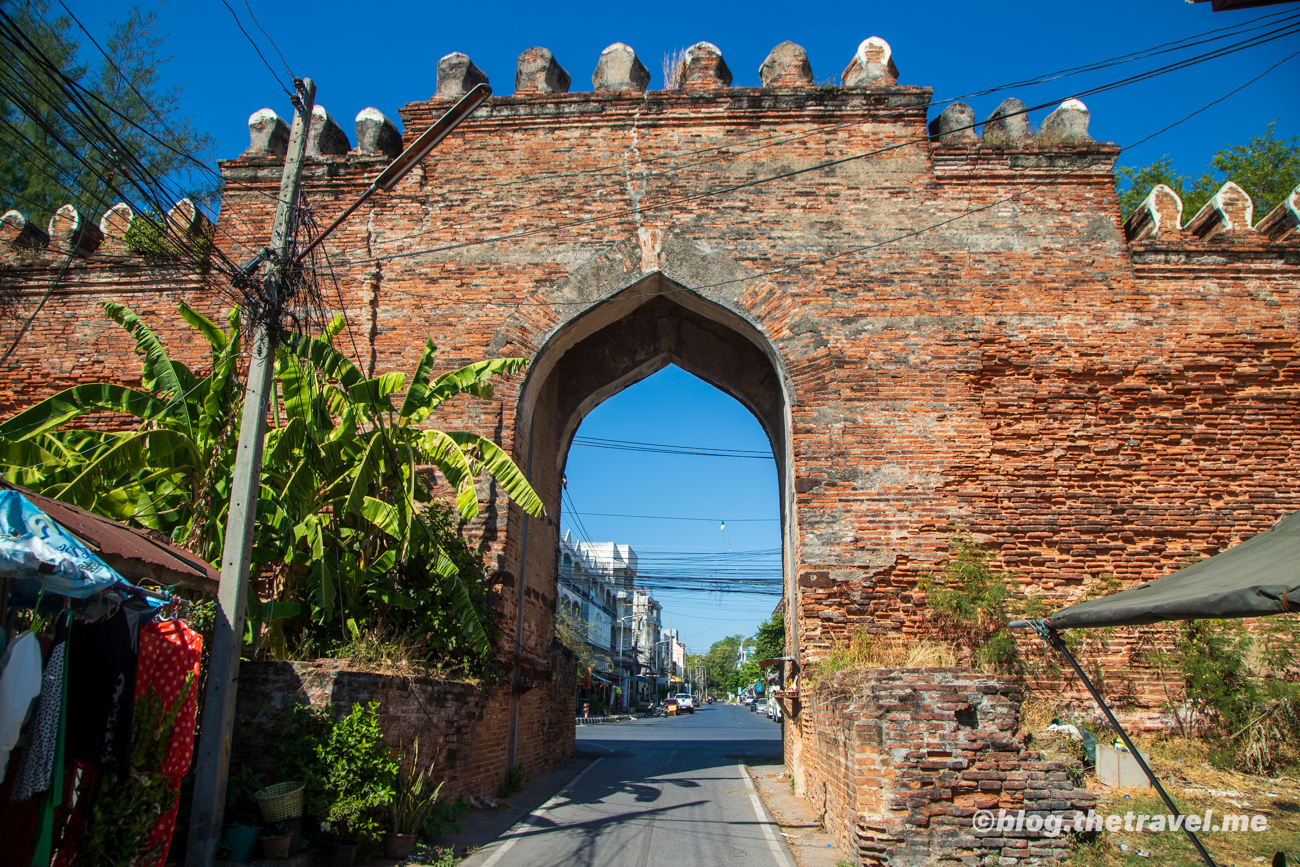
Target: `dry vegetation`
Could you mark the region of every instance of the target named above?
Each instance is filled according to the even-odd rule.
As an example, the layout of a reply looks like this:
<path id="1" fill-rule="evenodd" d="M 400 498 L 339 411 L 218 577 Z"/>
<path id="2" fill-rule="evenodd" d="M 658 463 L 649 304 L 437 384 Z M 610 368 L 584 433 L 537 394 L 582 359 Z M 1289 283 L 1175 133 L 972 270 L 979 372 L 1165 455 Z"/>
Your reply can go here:
<path id="1" fill-rule="evenodd" d="M 680 89 L 685 66 L 685 59 L 686 53 L 685 49 L 677 48 L 665 54 L 662 62 L 663 84 L 663 90 L 676 90 Z"/>
<path id="2" fill-rule="evenodd" d="M 860 627 L 845 641 L 833 643 L 824 657 L 806 667 L 805 679 L 814 683 L 826 676 L 840 672 L 892 668 L 923 668 L 956 666 L 956 656 L 946 644 L 896 634 L 873 635 Z"/>
<path id="3" fill-rule="evenodd" d="M 1210 808 L 1221 818 L 1225 813 L 1267 816 L 1269 831 L 1204 833 L 1199 837 L 1219 867 L 1252 867 L 1256 864 L 1271 864 L 1275 852 L 1286 852 L 1290 864 L 1300 863 L 1300 767 L 1292 764 L 1285 772 L 1263 777 L 1221 768 L 1210 763 L 1216 746 L 1203 739 L 1162 734 L 1140 734 L 1132 736 L 1140 750 L 1150 758 L 1152 768 L 1182 812 L 1201 815 Z M 1070 867 L 1137 867 L 1141 865 L 1196 865 L 1202 863 L 1182 832 L 1121 831 L 1101 834 L 1091 841 L 1079 840 Z M 1082 758 L 1082 747 L 1068 736 L 1045 733 L 1046 727 L 1056 718 L 1089 728 L 1092 722 L 1073 717 L 1065 708 L 1042 696 L 1031 696 L 1022 707 L 1019 733 L 1047 758 L 1066 760 Z M 1169 812 L 1153 788 L 1113 789 L 1103 785 L 1091 771 L 1085 772 L 1082 784 L 1099 795 L 1095 809 L 1099 815 L 1128 813 L 1155 815 Z M 1114 734 L 1093 728 L 1101 744 L 1112 742 Z"/>

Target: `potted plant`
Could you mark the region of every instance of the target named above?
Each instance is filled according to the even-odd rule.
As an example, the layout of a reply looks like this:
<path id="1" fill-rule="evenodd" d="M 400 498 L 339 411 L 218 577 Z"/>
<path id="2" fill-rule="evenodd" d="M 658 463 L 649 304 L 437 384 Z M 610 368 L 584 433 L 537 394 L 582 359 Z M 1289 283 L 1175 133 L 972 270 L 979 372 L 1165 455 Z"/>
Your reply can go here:
<path id="1" fill-rule="evenodd" d="M 383 838 L 385 857 L 394 860 L 406 860 L 419 832 L 428 822 L 437 804 L 443 783 L 433 784 L 431 778 L 433 767 L 432 761 L 422 773 L 419 769 L 419 742 L 417 737 L 409 766 L 399 763 L 393 786 L 394 794 L 389 806 L 391 829 Z"/>
<path id="2" fill-rule="evenodd" d="M 350 867 L 359 846 L 377 846 L 382 835 L 382 821 L 393 795 L 392 785 L 398 766 L 391 758 L 384 743 L 378 720 L 378 702 L 365 705 L 356 703 L 344 718 L 334 721 L 321 711 L 300 705 L 290 709 L 288 729 L 300 736 L 292 750 L 286 751 L 290 767 L 305 782 L 305 813 L 318 823 L 322 867 Z"/>
<path id="3" fill-rule="evenodd" d="M 292 838 L 292 833 L 286 821 L 273 822 L 262 833 L 260 841 L 263 857 L 268 860 L 288 855 Z"/>
<path id="4" fill-rule="evenodd" d="M 261 829 L 258 821 L 259 811 L 256 805 L 255 793 L 263 788 L 262 776 L 256 773 L 246 764 L 241 764 L 237 770 L 230 775 L 227 786 L 226 815 L 229 820 L 223 829 L 223 839 L 230 847 L 229 859 L 233 862 L 246 862 L 251 860 L 256 848 Z"/>

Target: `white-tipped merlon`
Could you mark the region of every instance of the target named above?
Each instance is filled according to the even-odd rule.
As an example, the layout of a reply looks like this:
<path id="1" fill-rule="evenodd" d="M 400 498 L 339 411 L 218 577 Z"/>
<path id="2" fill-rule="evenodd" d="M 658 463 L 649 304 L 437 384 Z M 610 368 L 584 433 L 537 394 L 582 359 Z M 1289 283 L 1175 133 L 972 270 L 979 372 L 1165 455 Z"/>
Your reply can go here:
<path id="1" fill-rule="evenodd" d="M 685 54 L 685 61 L 690 62 L 698 53 L 705 52 L 710 52 L 722 57 L 722 53 L 716 45 L 705 41 L 701 41 L 690 47 Z"/>
<path id="2" fill-rule="evenodd" d="M 1182 225 L 1183 202 L 1174 190 L 1165 184 L 1157 184 L 1143 201 L 1140 207 L 1149 209 L 1152 215 L 1154 232 L 1158 233 L 1162 228 L 1161 210 L 1157 207 L 1157 199 L 1159 195 L 1163 194 L 1173 199 L 1177 204 L 1172 226 L 1166 227 L 1171 230 L 1180 230 Z"/>
<path id="3" fill-rule="evenodd" d="M 135 215 L 133 209 L 127 204 L 122 202 L 114 205 L 103 214 L 99 222 L 99 228 L 106 237 L 114 237 L 124 234 L 133 220 Z"/>
<path id="4" fill-rule="evenodd" d="M 620 42 L 616 42 L 607 47 L 601 52 L 602 56 L 618 50 L 633 50 L 627 45 Z"/>
<path id="5" fill-rule="evenodd" d="M 868 63 L 875 62 L 887 66 L 892 57 L 892 49 L 886 40 L 877 36 L 871 36 L 861 42 L 855 54 L 860 67 L 865 68 Z"/>
<path id="6" fill-rule="evenodd" d="M 1064 101 L 1060 104 L 1059 109 L 1074 111 L 1088 111 L 1085 104 L 1081 101 L 1075 98 L 1071 98 Z"/>
<path id="7" fill-rule="evenodd" d="M 1251 228 L 1253 224 L 1253 201 L 1247 193 L 1232 181 L 1227 181 L 1214 195 L 1208 204 L 1223 212 L 1225 217 L 1225 229 L 1230 230 L 1240 228 L 1233 222 L 1228 214 L 1227 201 L 1229 197 L 1235 198 L 1240 202 L 1244 200 L 1245 205 L 1244 228 Z"/>
<path id="8" fill-rule="evenodd" d="M 440 58 L 440 63 L 451 59 L 464 58 L 468 60 L 468 55 L 462 52 L 452 52 Z"/>
<path id="9" fill-rule="evenodd" d="M 389 119 L 381 112 L 377 109 L 372 107 L 363 108 L 356 116 L 355 122 L 372 121 L 383 123 L 388 122 Z"/>
<path id="10" fill-rule="evenodd" d="M 281 120 L 275 111 L 269 108 L 263 108 L 254 112 L 249 118 L 248 122 L 249 126 L 254 126 L 267 121 Z"/>

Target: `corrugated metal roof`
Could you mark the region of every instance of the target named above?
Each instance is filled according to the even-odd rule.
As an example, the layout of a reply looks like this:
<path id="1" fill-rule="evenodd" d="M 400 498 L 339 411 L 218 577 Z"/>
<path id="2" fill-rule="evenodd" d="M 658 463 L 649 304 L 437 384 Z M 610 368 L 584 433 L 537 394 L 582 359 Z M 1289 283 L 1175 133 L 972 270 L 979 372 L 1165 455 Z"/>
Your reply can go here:
<path id="1" fill-rule="evenodd" d="M 130 581 L 137 583 L 143 580 L 152 581 L 165 586 L 179 585 L 208 594 L 216 594 L 220 572 L 196 555 L 168 542 L 151 537 L 148 533 L 0 480 L 0 486 L 20 492 L 51 518 L 89 546 L 109 565 Z"/>

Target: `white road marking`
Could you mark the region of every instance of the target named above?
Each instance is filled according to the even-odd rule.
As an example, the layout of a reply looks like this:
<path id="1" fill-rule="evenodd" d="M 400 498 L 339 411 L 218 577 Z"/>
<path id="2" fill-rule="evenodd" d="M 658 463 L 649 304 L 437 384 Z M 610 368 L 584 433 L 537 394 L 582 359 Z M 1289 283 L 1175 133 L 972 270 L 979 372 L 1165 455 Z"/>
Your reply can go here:
<path id="1" fill-rule="evenodd" d="M 773 832 L 772 825 L 768 822 L 755 786 L 744 763 L 740 762 L 738 767 L 747 788 L 756 817 L 777 863 L 783 867 L 793 867 Z"/>
<path id="2" fill-rule="evenodd" d="M 579 773 L 550 799 L 519 821 L 506 832 L 503 844 L 479 867 L 493 867 L 513 846 L 523 836 L 523 832 L 543 813 L 555 806 L 567 792 L 571 789 L 593 768 L 604 758 L 598 757 Z"/>

